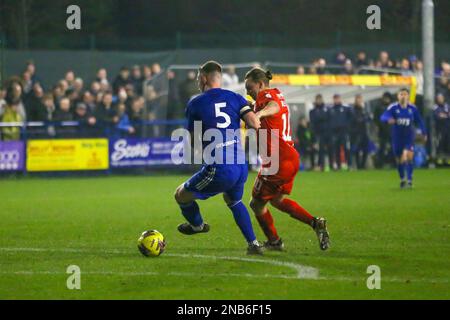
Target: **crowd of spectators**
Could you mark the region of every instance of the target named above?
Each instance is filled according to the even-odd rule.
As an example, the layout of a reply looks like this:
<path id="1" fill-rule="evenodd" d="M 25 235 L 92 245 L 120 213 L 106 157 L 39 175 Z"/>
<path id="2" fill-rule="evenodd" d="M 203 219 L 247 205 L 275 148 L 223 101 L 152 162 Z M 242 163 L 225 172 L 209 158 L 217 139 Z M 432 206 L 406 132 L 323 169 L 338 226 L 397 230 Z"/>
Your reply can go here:
<path id="1" fill-rule="evenodd" d="M 58 82 L 45 89 L 33 61 L 28 61 L 22 73 L 18 76 L 11 77 L 0 89 L 0 122 L 6 123 L 35 122 L 46 122 L 47 126 L 30 130 L 35 136 L 56 137 L 113 135 L 118 136 L 142 136 L 143 122 L 159 119 L 180 119 L 184 117 L 184 108 L 191 97 L 198 93 L 195 69 L 184 72 L 165 70 L 157 63 L 142 66 L 122 67 L 116 77 L 111 77 L 106 68 L 100 68 L 91 79 L 82 79 L 72 70 L 68 70 Z M 337 169 L 352 165 L 359 168 L 365 167 L 367 158 L 371 148 L 371 136 L 377 135 L 377 149 L 376 166 L 382 165 L 389 157 L 389 133 L 387 127 L 377 121 L 379 114 L 394 100 L 387 92 L 381 99 L 379 108 L 369 113 L 364 106 L 363 97 L 357 96 L 353 107 L 344 106 L 339 95 L 335 95 L 331 107 L 326 107 L 322 97 L 317 95 L 314 108 L 311 112 L 309 119 L 300 119 L 298 129 L 298 144 L 303 153 L 307 153 L 311 160 L 311 167 L 325 169 L 324 159 L 329 158 L 329 167 Z M 360 52 L 352 59 L 343 52 L 338 53 L 330 64 L 323 58 L 317 58 L 309 65 L 302 65 L 291 71 L 299 74 L 353 74 L 390 73 L 416 76 L 418 82 L 417 93 L 417 102 L 420 110 L 423 91 L 423 63 L 415 56 L 406 57 L 396 60 L 392 59 L 387 51 L 381 51 L 376 59 L 370 59 L 365 52 Z M 450 99 L 450 63 L 442 61 L 436 70 L 436 93 L 435 119 L 439 153 L 449 154 L 449 108 L 447 103 Z M 240 80 L 235 68 L 231 66 L 226 68 L 223 77 L 223 87 L 232 88 L 239 84 Z M 0 130 L 0 140 L 18 140 L 21 136 L 21 128 L 17 126 L 2 126 Z M 75 122 L 76 126 L 58 126 L 62 122 Z M 328 121 L 323 120 L 324 114 L 323 110 L 327 110 Z"/>
<path id="2" fill-rule="evenodd" d="M 27 130 L 35 135 L 41 135 L 64 137 L 75 135 L 93 136 L 104 135 L 140 135 L 141 122 L 155 120 L 158 114 L 158 108 L 162 103 L 161 99 L 167 99 L 167 92 L 166 83 L 171 83 L 170 72 L 164 73 L 160 65 L 156 63 L 150 66 L 144 66 L 122 67 L 116 77 L 110 80 L 107 69 L 102 68 L 97 71 L 91 82 L 87 83 L 72 70 L 67 71 L 62 79 L 50 88 L 44 88 L 43 83 L 37 73 L 35 64 L 30 60 L 21 75 L 11 77 L 0 90 L 0 122 L 36 122 L 53 123 L 44 128 Z M 194 93 L 195 73 L 190 75 L 179 89 L 172 91 L 180 92 L 184 100 Z M 20 136 L 20 127 L 2 127 L 0 132 L 2 140 L 17 140 Z M 57 126 L 62 122 L 66 122 L 66 127 L 62 128 Z M 180 104 L 178 96 L 176 102 L 172 101 L 178 108 Z M 72 129 L 70 122 L 74 122 Z"/>
<path id="3" fill-rule="evenodd" d="M 410 75 L 422 72 L 423 68 L 423 63 L 414 55 L 407 57 L 403 57 L 399 59 L 393 60 L 387 51 L 381 51 L 376 59 L 369 58 L 365 51 L 359 51 L 353 59 L 342 52 L 339 52 L 329 64 L 325 58 L 321 57 L 313 60 L 310 66 L 299 66 L 297 70 L 297 74 L 366 74 L 375 73 L 379 74 L 381 69 L 385 72 L 391 72 L 406 75 Z"/>
<path id="4" fill-rule="evenodd" d="M 399 59 L 392 59 L 387 51 L 381 51 L 376 59 L 369 59 L 367 54 L 361 50 L 353 59 L 342 52 L 338 53 L 332 62 L 329 64 L 325 58 L 316 58 L 311 64 L 307 66 L 302 65 L 297 67 L 296 74 L 317 74 L 321 75 L 328 74 L 340 74 L 344 75 L 361 74 L 397 74 L 405 76 L 415 76 L 417 80 L 417 95 L 423 94 L 423 62 L 414 55 L 407 57 L 403 57 Z M 450 99 L 450 62 L 443 60 L 439 64 L 435 71 L 436 83 L 436 92 L 443 94 L 448 102 Z"/>

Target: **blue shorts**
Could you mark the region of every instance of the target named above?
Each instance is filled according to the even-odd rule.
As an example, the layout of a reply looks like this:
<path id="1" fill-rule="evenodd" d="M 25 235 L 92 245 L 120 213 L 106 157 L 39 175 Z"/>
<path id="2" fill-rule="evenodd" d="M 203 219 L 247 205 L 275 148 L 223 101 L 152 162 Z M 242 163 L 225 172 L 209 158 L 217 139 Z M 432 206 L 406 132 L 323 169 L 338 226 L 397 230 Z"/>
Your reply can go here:
<path id="1" fill-rule="evenodd" d="M 248 174 L 248 168 L 246 164 L 240 165 L 205 165 L 184 184 L 184 188 L 189 191 L 194 193 L 197 199 L 203 200 L 207 199 L 220 193 L 224 193 L 228 195 L 232 201 L 240 201 L 243 195 L 245 182 L 246 182 Z"/>
<path id="2" fill-rule="evenodd" d="M 413 139 L 408 139 L 403 141 L 397 140 L 399 141 L 393 140 L 392 143 L 392 149 L 395 157 L 400 158 L 402 155 L 404 150 L 408 150 L 409 151 L 414 152 L 414 144 Z"/>

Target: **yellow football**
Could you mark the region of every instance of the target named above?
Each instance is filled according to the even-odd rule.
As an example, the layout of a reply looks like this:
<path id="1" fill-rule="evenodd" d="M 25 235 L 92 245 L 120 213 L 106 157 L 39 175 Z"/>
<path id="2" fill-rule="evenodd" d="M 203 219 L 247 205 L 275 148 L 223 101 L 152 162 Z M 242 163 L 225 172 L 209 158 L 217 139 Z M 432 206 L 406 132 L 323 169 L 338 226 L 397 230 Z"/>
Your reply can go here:
<path id="1" fill-rule="evenodd" d="M 138 240 L 138 248 L 141 253 L 145 256 L 149 257 L 150 256 L 155 256 L 155 257 L 160 255 L 164 252 L 166 245 L 164 237 L 159 231 L 155 230 L 149 230 L 142 233 Z"/>

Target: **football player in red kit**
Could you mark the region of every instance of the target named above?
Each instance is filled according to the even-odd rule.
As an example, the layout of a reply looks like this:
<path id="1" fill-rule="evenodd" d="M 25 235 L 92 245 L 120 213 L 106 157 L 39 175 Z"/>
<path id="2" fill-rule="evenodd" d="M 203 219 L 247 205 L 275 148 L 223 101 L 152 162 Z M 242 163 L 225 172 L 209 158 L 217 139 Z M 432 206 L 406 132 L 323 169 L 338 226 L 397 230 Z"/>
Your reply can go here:
<path id="1" fill-rule="evenodd" d="M 263 161 L 263 165 L 255 181 L 250 205 L 263 231 L 268 239 L 265 243 L 265 247 L 270 250 L 283 250 L 284 246 L 282 239 L 278 236 L 272 216 L 267 206 L 268 203 L 283 212 L 287 213 L 292 217 L 312 227 L 316 233 L 319 241 L 319 245 L 322 250 L 328 249 L 330 242 L 325 219 L 313 216 L 296 202 L 286 197 L 291 193 L 295 177 L 299 169 L 300 157 L 294 146 L 291 136 L 289 108 L 279 90 L 275 88 L 270 88 L 269 83 L 272 78 L 271 73 L 260 68 L 254 68 L 246 74 L 245 83 L 247 92 L 255 101 L 254 110 L 261 121 L 261 130 L 267 130 L 267 142 L 265 146 L 260 145 L 260 154 Z M 270 150 L 275 146 L 279 148 L 278 171 L 269 173 L 269 168 L 273 163 L 269 156 L 272 156 Z M 277 141 L 270 141 L 276 137 Z M 263 147 L 265 152 L 261 152 Z M 259 137 L 261 138 L 261 131 Z"/>

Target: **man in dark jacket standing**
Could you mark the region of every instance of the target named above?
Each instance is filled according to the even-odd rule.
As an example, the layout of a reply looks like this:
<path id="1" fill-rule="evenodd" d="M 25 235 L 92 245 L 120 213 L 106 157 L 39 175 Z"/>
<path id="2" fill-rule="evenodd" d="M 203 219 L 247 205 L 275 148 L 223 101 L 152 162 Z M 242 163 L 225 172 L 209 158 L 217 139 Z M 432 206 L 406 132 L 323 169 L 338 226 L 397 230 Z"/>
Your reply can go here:
<path id="1" fill-rule="evenodd" d="M 375 164 L 376 168 L 383 168 L 386 162 L 393 164 L 393 160 L 392 156 L 390 140 L 390 129 L 389 124 L 382 122 L 380 119 L 381 116 L 388 107 L 394 100 L 389 92 L 385 92 L 381 99 L 381 103 L 377 104 L 373 112 L 375 125 L 377 129 L 378 141 L 378 147 L 377 156 Z"/>
<path id="2" fill-rule="evenodd" d="M 353 106 L 351 124 L 350 126 L 351 130 L 350 138 L 351 140 L 351 153 L 354 158 L 356 163 L 357 169 L 365 169 L 367 159 L 369 144 L 368 126 L 370 121 L 370 116 L 365 109 L 362 95 L 359 94 L 355 96 L 355 101 Z"/>
<path id="3" fill-rule="evenodd" d="M 70 99 L 67 97 L 63 97 L 60 101 L 59 107 L 60 108 L 55 111 L 54 117 L 54 121 L 59 122 L 59 127 L 58 125 L 57 131 L 58 137 L 66 138 L 73 137 L 76 131 L 73 126 L 61 126 L 61 122 L 66 122 L 73 121 L 73 114 L 70 109 Z"/>
<path id="4" fill-rule="evenodd" d="M 324 103 L 322 95 L 320 94 L 315 96 L 314 108 L 309 112 L 311 129 L 313 137 L 313 147 L 314 151 L 318 151 L 318 161 L 317 165 L 314 158 L 312 165 L 315 170 L 319 169 L 328 171 L 330 168 L 325 166 L 325 155 L 328 154 L 330 163 L 332 158 L 331 151 L 331 140 L 329 128 L 330 120 L 329 113 Z"/>
<path id="5" fill-rule="evenodd" d="M 119 117 L 117 115 L 116 109 L 113 105 L 112 100 L 112 92 L 106 92 L 103 97 L 102 103 L 96 108 L 95 117 L 97 121 L 100 132 L 98 132 L 107 136 L 113 132 L 113 129 L 119 121 Z"/>
<path id="6" fill-rule="evenodd" d="M 126 67 L 122 67 L 120 70 L 119 74 L 116 78 L 113 83 L 113 93 L 117 95 L 119 91 L 120 88 L 125 88 L 128 86 L 126 85 L 132 84 L 130 77 L 130 72 L 128 68 Z"/>
<path id="7" fill-rule="evenodd" d="M 330 109 L 330 125 L 332 138 L 333 154 L 333 159 L 332 163 L 335 170 L 340 169 L 347 170 L 349 165 L 350 145 L 349 136 L 351 117 L 351 109 L 347 106 L 343 105 L 341 97 L 338 93 L 333 96 L 333 105 Z"/>
<path id="8" fill-rule="evenodd" d="M 434 116 L 436 127 L 436 134 L 438 141 L 437 149 L 438 161 L 437 165 L 441 165 L 445 162 L 450 165 L 450 158 L 449 160 L 450 152 L 450 109 L 449 105 L 445 102 L 445 98 L 443 94 L 439 93 L 436 98 L 436 104 L 434 107 Z"/>
<path id="9" fill-rule="evenodd" d="M 91 114 L 87 105 L 83 102 L 78 102 L 75 108 L 74 117 L 74 121 L 77 121 L 79 123 L 78 128 L 77 136 L 82 137 L 88 137 L 96 135 L 93 127 L 96 123 L 96 118 Z"/>

